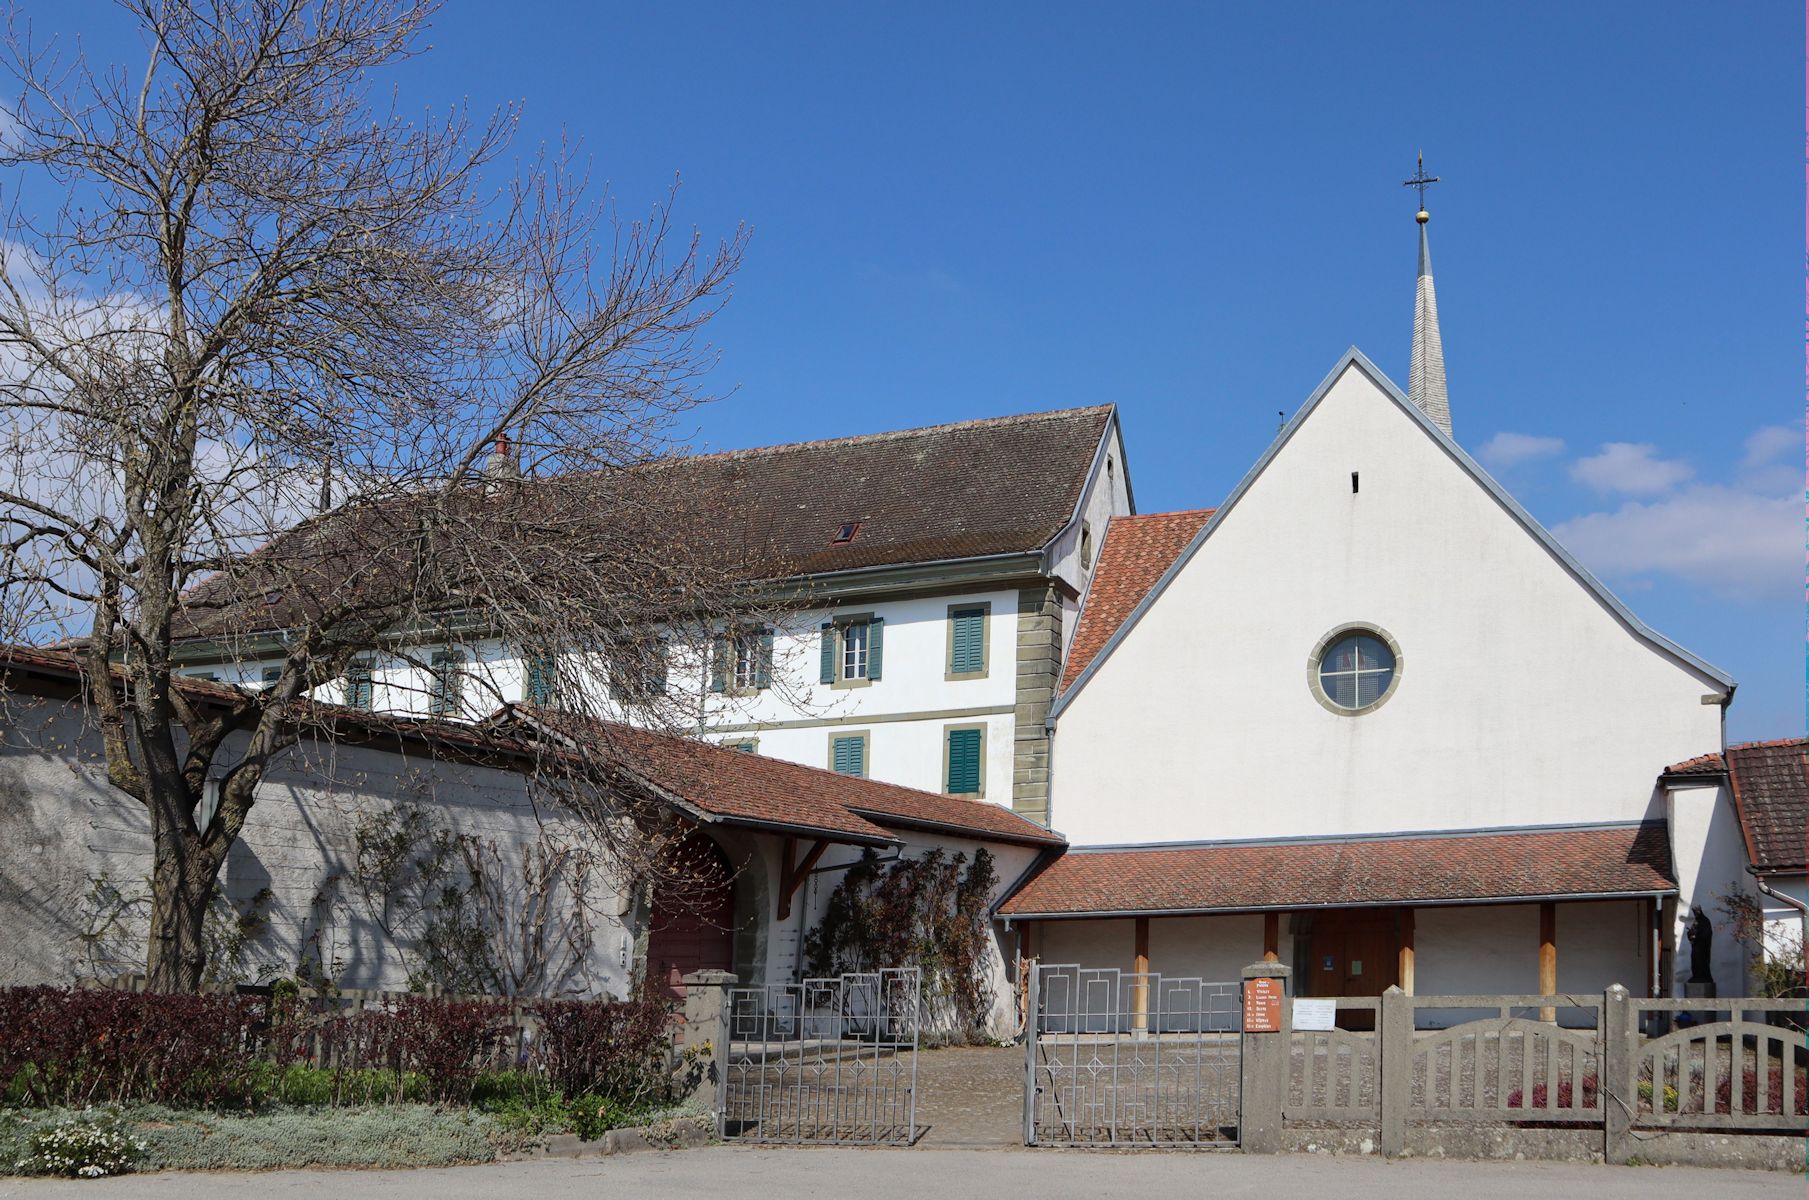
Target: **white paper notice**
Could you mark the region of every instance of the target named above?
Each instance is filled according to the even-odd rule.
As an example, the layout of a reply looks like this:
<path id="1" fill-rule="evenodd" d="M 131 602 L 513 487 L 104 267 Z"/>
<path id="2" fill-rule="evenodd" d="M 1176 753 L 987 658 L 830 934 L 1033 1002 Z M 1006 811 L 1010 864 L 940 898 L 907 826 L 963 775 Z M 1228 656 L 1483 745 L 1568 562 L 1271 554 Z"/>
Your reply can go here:
<path id="1" fill-rule="evenodd" d="M 1335 1001 L 1331 999 L 1318 999 L 1298 998 L 1293 1001 L 1292 1017 L 1294 1030 L 1330 1030 L 1334 1028 L 1335 1014 Z"/>

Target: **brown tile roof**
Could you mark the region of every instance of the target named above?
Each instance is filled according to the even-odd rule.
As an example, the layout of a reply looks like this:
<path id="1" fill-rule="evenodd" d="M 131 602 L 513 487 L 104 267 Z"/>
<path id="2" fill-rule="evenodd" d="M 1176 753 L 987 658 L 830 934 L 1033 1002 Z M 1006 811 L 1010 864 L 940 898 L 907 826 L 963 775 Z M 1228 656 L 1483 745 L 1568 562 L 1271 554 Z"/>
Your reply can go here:
<path id="1" fill-rule="evenodd" d="M 1797 738 L 1731 745 L 1725 754 L 1731 766 L 1732 790 L 1750 861 L 1762 870 L 1799 870 L 1809 866 L 1809 769 L 1806 765 L 1809 739 Z"/>
<path id="2" fill-rule="evenodd" d="M 1726 773 L 1726 761 L 1719 752 L 1711 752 L 1666 767 L 1660 774 L 1667 777 L 1710 776 Z"/>
<path id="3" fill-rule="evenodd" d="M 463 499 L 460 520 L 481 521 L 519 513 L 523 531 L 569 529 L 604 513 L 644 513 L 652 528 L 623 527 L 617 540 L 644 546 L 666 538 L 703 563 L 749 581 L 1042 550 L 1070 521 L 1114 409 L 1104 405 L 721 453 L 674 456 L 622 471 L 531 480 L 511 495 L 509 513 L 489 513 L 497 502 Z M 315 518 L 283 534 L 238 566 L 240 600 L 229 622 L 219 609 L 232 601 L 228 580 L 217 575 L 187 590 L 178 620 L 180 636 L 271 631 L 300 624 L 371 577 L 407 578 L 413 570 L 407 557 L 418 536 L 409 500 L 392 498 Z M 859 522 L 857 535 L 843 544 L 834 541 L 840 525 Z"/>
<path id="4" fill-rule="evenodd" d="M 743 823 L 844 835 L 858 841 L 892 841 L 897 828 L 926 829 L 979 839 L 1034 845 L 1064 845 L 1063 838 L 996 804 L 941 795 L 754 754 L 675 735 L 543 710 L 532 710 L 531 718 L 600 753 L 641 779 L 705 815 Z"/>
<path id="5" fill-rule="evenodd" d="M 508 715 L 520 711 L 565 735 L 604 766 L 619 767 L 702 814 L 738 822 L 841 837 L 867 844 L 895 841 L 895 829 L 919 829 L 989 841 L 1045 846 L 1063 845 L 1062 837 L 1000 806 L 845 775 L 673 735 L 544 710 L 504 710 L 481 725 L 377 714 L 325 703 L 306 702 L 300 711 L 310 723 L 349 738 L 397 736 L 455 748 L 466 754 L 526 757 L 534 753 Z M 80 661 L 68 652 L 0 645 L 0 687 L 15 685 L 18 672 L 35 672 L 75 684 L 84 676 Z M 176 685 L 193 697 L 229 703 L 244 695 L 237 687 L 184 677 Z"/>
<path id="6" fill-rule="evenodd" d="M 1427 834 L 1309 842 L 1231 843 L 1190 847 L 1070 851 L 1047 867 L 1006 902 L 1000 911 L 1011 917 L 1150 912 L 1191 912 L 1392 903 L 1435 903 L 1573 895 L 1644 894 L 1674 890 L 1664 824 L 1646 824 L 1490 833 Z"/>
<path id="7" fill-rule="evenodd" d="M 1114 517 L 1109 524 L 1071 645 L 1062 680 L 1063 689 L 1074 682 L 1212 515 L 1212 508 L 1173 512 Z"/>

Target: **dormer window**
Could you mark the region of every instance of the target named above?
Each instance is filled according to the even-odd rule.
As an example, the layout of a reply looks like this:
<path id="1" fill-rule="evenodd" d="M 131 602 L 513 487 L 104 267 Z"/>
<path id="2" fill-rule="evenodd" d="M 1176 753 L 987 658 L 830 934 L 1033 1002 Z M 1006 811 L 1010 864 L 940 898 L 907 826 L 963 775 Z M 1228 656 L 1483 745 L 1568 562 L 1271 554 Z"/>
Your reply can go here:
<path id="1" fill-rule="evenodd" d="M 862 522 L 858 521 L 851 521 L 840 524 L 832 540 L 832 544 L 846 544 L 852 542 L 860 530 Z"/>

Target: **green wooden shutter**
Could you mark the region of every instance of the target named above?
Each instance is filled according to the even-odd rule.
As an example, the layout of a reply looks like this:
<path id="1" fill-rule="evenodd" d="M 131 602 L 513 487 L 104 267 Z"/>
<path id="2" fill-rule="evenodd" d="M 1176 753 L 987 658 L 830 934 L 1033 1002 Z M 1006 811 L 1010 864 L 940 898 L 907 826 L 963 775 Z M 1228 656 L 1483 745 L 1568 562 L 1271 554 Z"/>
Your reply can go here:
<path id="1" fill-rule="evenodd" d="M 832 767 L 835 772 L 855 776 L 865 776 L 864 741 L 858 736 L 834 738 L 832 758 Z"/>
<path id="2" fill-rule="evenodd" d="M 347 669 L 345 692 L 345 703 L 347 707 L 366 710 L 373 707 L 373 686 L 372 671 L 369 663 L 351 663 Z"/>
<path id="3" fill-rule="evenodd" d="M 978 609 L 956 610 L 951 618 L 953 622 L 951 663 L 949 668 L 952 673 L 976 673 L 984 669 L 984 610 Z"/>
<path id="4" fill-rule="evenodd" d="M 774 651 L 774 634 L 770 629 L 761 631 L 759 638 L 758 657 L 756 667 L 755 688 L 760 689 L 770 688 Z"/>
<path id="5" fill-rule="evenodd" d="M 646 691 L 649 696 L 660 696 L 666 693 L 668 685 L 667 652 L 666 642 L 663 638 L 654 640 L 649 650 L 650 659 L 646 665 Z"/>
<path id="6" fill-rule="evenodd" d="M 883 644 L 884 622 L 882 617 L 875 616 L 868 621 L 868 680 L 880 681 L 883 662 Z"/>
<path id="7" fill-rule="evenodd" d="M 722 694 L 726 688 L 726 677 L 729 664 L 730 645 L 727 637 L 719 636 L 712 639 L 710 654 L 710 676 L 709 691 Z"/>
<path id="8" fill-rule="evenodd" d="M 527 664 L 526 697 L 531 704 L 548 707 L 552 701 L 557 668 L 550 654 L 537 653 L 530 656 Z"/>
<path id="9" fill-rule="evenodd" d="M 834 622 L 825 622 L 821 625 L 820 682 L 826 685 L 835 684 L 837 667 L 836 658 L 838 637 Z"/>
<path id="10" fill-rule="evenodd" d="M 948 732 L 948 772 L 946 791 L 956 794 L 977 794 L 980 790 L 980 770 L 982 731 L 977 729 L 957 729 Z"/>

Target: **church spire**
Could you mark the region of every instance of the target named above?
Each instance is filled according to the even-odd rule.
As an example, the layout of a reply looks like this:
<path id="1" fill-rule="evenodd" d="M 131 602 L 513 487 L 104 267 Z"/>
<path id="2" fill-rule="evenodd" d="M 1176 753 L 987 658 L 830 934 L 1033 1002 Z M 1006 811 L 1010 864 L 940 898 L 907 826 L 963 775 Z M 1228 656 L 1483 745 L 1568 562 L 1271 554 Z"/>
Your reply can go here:
<path id="1" fill-rule="evenodd" d="M 1451 420 L 1446 387 L 1445 370 L 1427 228 L 1429 216 L 1424 204 L 1424 188 L 1440 179 L 1425 175 L 1422 153 L 1415 177 L 1404 182 L 1404 186 L 1417 187 L 1421 205 L 1415 217 L 1419 227 L 1419 259 L 1408 395 L 1410 400 L 1447 434 L 1451 433 Z"/>

